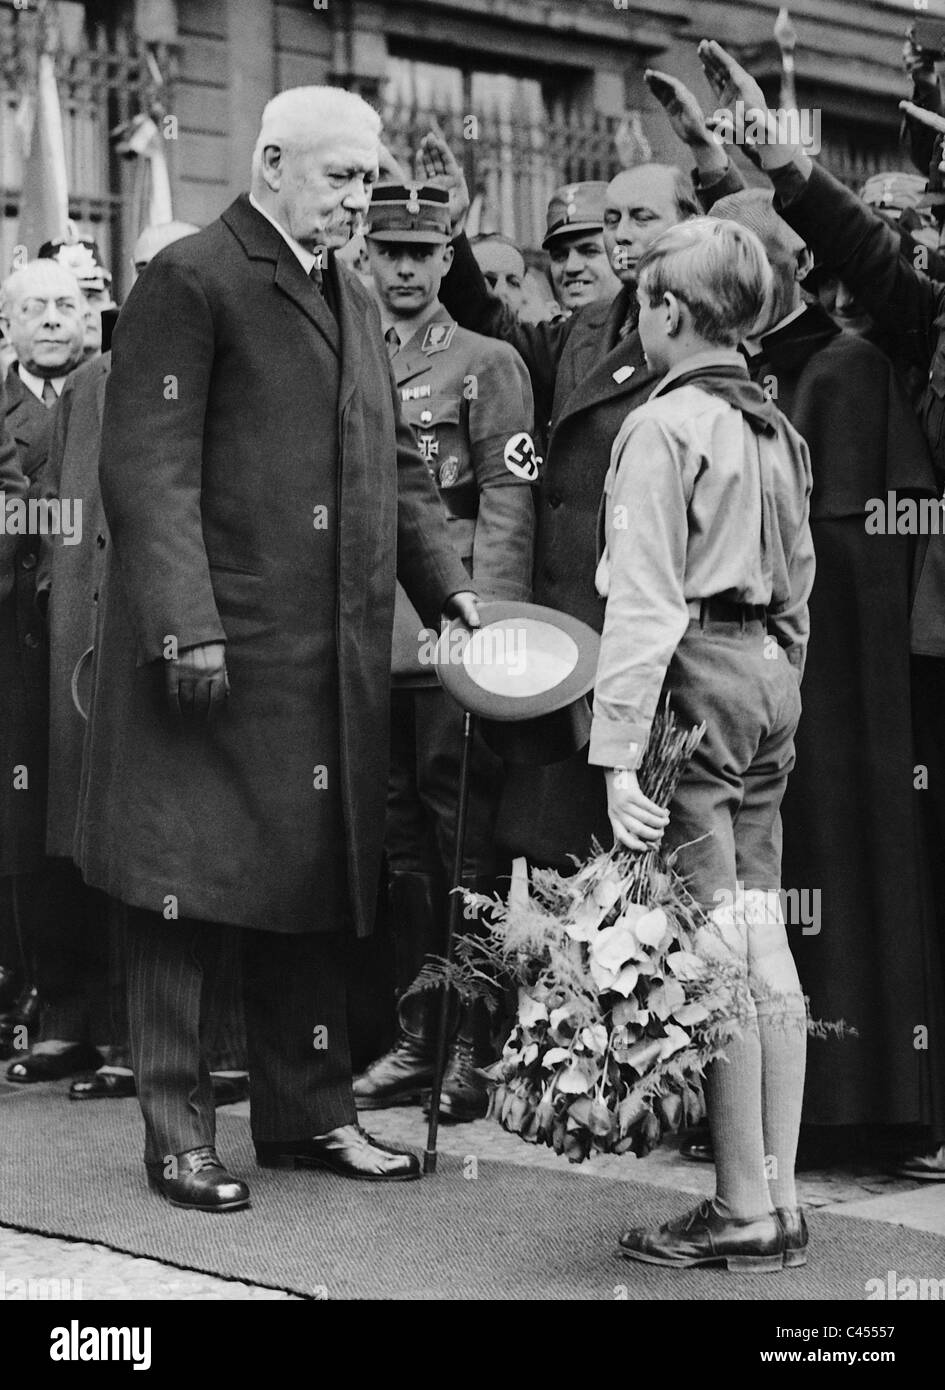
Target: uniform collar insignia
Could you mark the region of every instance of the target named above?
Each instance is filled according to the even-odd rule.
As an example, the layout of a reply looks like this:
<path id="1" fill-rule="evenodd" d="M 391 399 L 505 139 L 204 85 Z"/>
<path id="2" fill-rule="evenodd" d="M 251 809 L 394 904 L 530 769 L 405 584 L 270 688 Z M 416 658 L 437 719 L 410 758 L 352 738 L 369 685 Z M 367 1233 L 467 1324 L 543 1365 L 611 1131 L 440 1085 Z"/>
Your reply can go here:
<path id="1" fill-rule="evenodd" d="M 420 345 L 421 351 L 427 354 L 446 350 L 450 345 L 458 325 L 455 321 L 447 322 L 436 320 L 428 324 Z"/>

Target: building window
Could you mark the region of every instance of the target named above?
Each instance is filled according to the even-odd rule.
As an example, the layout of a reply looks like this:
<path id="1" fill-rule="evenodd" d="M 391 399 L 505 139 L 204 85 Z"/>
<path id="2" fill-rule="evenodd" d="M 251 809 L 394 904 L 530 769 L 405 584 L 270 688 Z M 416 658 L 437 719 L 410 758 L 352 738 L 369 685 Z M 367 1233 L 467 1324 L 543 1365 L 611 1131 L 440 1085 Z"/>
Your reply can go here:
<path id="1" fill-rule="evenodd" d="M 408 169 L 416 145 L 432 124 L 437 124 L 464 166 L 473 199 L 469 231 L 499 231 L 525 246 L 538 247 L 544 233 L 547 202 L 554 189 L 564 183 L 591 178 L 611 178 L 617 167 L 613 138 L 614 121 L 595 112 L 575 110 L 566 86 L 506 72 L 488 71 L 476 66 L 453 66 L 391 56 L 381 102 L 387 143 Z"/>

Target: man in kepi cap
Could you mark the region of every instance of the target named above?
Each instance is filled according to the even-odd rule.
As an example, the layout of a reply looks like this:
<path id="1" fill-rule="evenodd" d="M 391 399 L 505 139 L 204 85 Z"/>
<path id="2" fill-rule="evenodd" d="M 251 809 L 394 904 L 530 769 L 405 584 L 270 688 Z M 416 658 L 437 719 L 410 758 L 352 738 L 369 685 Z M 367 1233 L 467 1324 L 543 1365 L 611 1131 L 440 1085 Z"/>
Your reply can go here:
<path id="1" fill-rule="evenodd" d="M 563 186 L 554 193 L 548 205 L 546 235 L 541 246 L 549 253 L 552 281 L 558 301 L 567 312 L 598 301 L 610 303 L 620 289 L 620 282 L 610 266 L 603 238 L 603 215 L 607 182 L 587 181 Z"/>
<path id="2" fill-rule="evenodd" d="M 452 259 L 448 193 L 433 186 L 381 184 L 374 191 L 366 226 L 368 254 L 388 351 L 403 410 L 443 501 L 453 542 L 483 599 L 527 600 L 530 595 L 534 523 L 533 487 L 539 472 L 532 438 L 532 395 L 525 366 L 515 349 L 460 328 L 437 299 L 440 283 Z M 427 953 L 441 953 L 452 862 L 462 725 L 461 708 L 440 688 L 431 665 L 432 639 L 399 588 L 394 627 L 391 761 L 386 836 L 398 992 L 403 993 L 413 981 Z M 418 1101 L 433 1079 L 436 998 L 428 992 L 399 1002 L 400 1031 L 392 1048 L 354 1081 L 358 1108 L 369 1109 Z M 496 874 L 492 841 L 502 765 L 477 737 L 473 754 L 463 882 L 491 895 Z M 473 1008 L 463 1010 L 448 1062 L 441 1104 L 443 1114 L 457 1120 L 475 1119 L 486 1111 L 486 1093 L 473 1068 L 490 1060 L 487 1017 Z"/>

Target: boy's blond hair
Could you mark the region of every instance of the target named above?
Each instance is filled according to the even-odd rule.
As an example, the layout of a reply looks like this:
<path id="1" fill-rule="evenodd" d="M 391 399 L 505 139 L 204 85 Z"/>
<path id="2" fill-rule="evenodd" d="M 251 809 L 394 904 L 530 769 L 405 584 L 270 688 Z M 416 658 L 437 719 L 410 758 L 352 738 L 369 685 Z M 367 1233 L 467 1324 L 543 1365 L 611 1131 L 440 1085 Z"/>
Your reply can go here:
<path id="1" fill-rule="evenodd" d="M 638 290 L 654 308 L 668 292 L 688 306 L 694 330 L 708 341 L 726 346 L 735 346 L 759 319 L 772 290 L 772 273 L 763 245 L 754 232 L 733 222 L 707 216 L 687 220 L 663 232 L 645 252 L 638 266 Z"/>

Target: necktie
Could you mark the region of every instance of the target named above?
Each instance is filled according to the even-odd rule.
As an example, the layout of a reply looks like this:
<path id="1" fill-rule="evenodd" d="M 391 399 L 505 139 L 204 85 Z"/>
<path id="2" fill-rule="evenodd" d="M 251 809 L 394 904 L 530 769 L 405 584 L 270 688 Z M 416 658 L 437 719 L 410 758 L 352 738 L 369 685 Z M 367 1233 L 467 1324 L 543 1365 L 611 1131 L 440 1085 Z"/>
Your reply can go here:
<path id="1" fill-rule="evenodd" d="M 389 359 L 393 360 L 399 350 L 401 345 L 399 337 L 395 328 L 391 327 L 384 334 L 385 341 L 387 348 Z"/>
<path id="2" fill-rule="evenodd" d="M 314 264 L 309 273 L 309 278 L 320 294 L 324 297 L 324 284 L 322 271 L 320 265 Z"/>
<path id="3" fill-rule="evenodd" d="M 43 383 L 42 392 L 42 402 L 48 407 L 54 406 L 58 399 L 55 389 L 49 379 L 45 379 Z"/>

